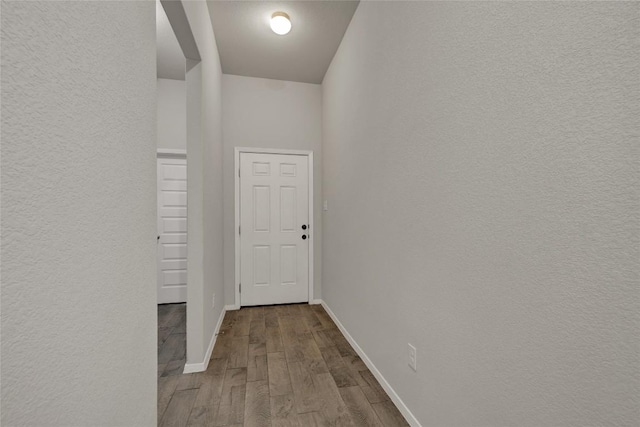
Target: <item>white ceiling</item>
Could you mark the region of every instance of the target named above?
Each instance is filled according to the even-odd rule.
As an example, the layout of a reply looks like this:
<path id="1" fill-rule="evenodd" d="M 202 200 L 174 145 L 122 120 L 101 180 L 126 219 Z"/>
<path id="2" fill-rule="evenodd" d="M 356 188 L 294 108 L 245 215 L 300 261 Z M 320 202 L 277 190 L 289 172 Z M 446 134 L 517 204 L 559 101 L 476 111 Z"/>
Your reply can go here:
<path id="1" fill-rule="evenodd" d="M 157 77 L 162 78 L 178 80 L 185 80 L 185 73 L 186 61 L 181 48 L 170 24 L 164 9 L 158 0 L 156 2 L 156 30 L 157 52 Z"/>
<path id="2" fill-rule="evenodd" d="M 219 52 L 223 73 L 246 76 L 312 83 L 321 83 L 354 13 L 359 1 L 230 1 L 208 0 L 209 9 Z M 271 14 L 277 11 L 284 11 L 291 17 L 292 29 L 287 35 L 279 36 L 272 32 L 269 25 Z"/>

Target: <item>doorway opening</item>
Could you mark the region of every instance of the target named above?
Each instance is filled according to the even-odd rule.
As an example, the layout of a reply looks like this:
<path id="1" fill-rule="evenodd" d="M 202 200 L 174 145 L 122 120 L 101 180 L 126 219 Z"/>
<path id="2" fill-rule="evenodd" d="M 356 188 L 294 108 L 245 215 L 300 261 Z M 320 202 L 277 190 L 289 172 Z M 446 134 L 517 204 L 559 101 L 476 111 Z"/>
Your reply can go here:
<path id="1" fill-rule="evenodd" d="M 201 58 L 182 2 L 169 0 L 156 0 L 158 133 L 157 178 L 157 219 L 158 233 L 157 242 L 158 358 L 159 387 L 166 378 L 183 373 L 190 360 L 199 358 L 197 348 L 202 345 L 202 318 L 198 324 L 197 295 L 194 291 L 201 277 L 201 265 L 197 261 L 202 252 L 195 243 L 202 232 L 201 224 L 192 216 L 198 215 L 197 206 L 201 203 L 202 195 L 193 190 L 202 184 L 192 164 L 198 165 L 198 156 L 192 159 L 191 155 L 200 152 L 202 147 L 201 124 L 201 101 L 202 85 Z"/>
<path id="2" fill-rule="evenodd" d="M 156 0 L 157 105 L 157 242 L 157 251 L 158 378 L 164 378 L 182 373 L 186 362 L 187 268 L 187 132 L 186 124 L 187 108 L 186 73 L 186 59 L 162 3 Z"/>

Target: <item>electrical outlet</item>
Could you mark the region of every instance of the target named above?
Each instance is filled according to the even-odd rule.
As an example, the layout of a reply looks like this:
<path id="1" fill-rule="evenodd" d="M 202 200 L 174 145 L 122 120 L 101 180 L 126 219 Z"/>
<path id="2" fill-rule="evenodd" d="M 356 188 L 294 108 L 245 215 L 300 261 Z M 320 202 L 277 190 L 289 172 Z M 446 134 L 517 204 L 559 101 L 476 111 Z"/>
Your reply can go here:
<path id="1" fill-rule="evenodd" d="M 215 308 L 215 292 L 212 296 L 212 308 Z"/>
<path id="2" fill-rule="evenodd" d="M 415 347 L 411 344 L 409 342 L 408 347 L 408 354 L 409 358 L 408 365 L 415 371 L 417 371 L 417 351 Z"/>
<path id="3" fill-rule="evenodd" d="M 323 209 L 324 211 L 328 211 L 328 201 L 326 200 L 324 200 L 323 205 Z"/>

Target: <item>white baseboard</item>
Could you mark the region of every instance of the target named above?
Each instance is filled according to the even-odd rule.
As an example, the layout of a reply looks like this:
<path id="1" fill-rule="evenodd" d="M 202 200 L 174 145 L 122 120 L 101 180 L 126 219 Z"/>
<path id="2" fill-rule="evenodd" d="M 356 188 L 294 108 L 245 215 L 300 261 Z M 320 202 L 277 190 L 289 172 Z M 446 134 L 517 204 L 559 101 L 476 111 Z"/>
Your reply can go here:
<path id="1" fill-rule="evenodd" d="M 230 311 L 239 310 L 240 308 L 240 306 L 233 304 L 229 305 L 226 305 L 225 308 L 226 311 Z"/>
<path id="2" fill-rule="evenodd" d="M 405 404 L 368 357 L 342 324 L 326 303 L 322 300 L 318 300 L 322 305 L 344 336 L 360 357 L 391 399 L 409 424 L 414 427 L 421 427 L 421 425 Z"/>
<path id="3" fill-rule="evenodd" d="M 211 338 L 210 343 L 205 355 L 203 362 L 195 363 L 187 363 L 184 367 L 183 374 L 193 373 L 206 371 L 208 366 L 215 343 L 222 323 L 225 316 L 226 310 L 226 306 L 222 311 L 219 318 L 213 334 Z"/>
<path id="4" fill-rule="evenodd" d="M 322 299 L 311 299 L 309 302 L 310 305 L 315 305 L 322 304 Z"/>

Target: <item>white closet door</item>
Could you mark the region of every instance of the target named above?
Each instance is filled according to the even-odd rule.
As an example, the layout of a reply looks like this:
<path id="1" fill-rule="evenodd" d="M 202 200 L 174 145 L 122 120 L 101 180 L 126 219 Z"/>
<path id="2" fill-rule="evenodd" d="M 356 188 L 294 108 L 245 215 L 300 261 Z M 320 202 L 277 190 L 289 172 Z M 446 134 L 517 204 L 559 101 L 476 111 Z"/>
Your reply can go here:
<path id="1" fill-rule="evenodd" d="M 187 292 L 187 170 L 186 159 L 176 159 L 158 158 L 157 163 L 157 214 L 158 240 L 157 244 L 158 270 L 158 303 L 175 303 L 186 302 Z"/>

